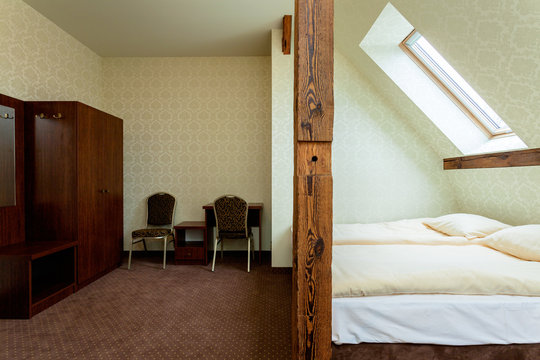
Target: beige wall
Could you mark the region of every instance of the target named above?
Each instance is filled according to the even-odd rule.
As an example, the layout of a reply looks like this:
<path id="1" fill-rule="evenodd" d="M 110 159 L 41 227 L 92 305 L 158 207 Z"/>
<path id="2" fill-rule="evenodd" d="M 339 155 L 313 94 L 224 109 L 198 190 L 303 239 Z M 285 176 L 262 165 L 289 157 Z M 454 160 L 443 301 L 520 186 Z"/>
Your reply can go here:
<path id="1" fill-rule="evenodd" d="M 292 128 L 292 101 L 278 91 L 290 91 L 290 85 L 283 81 L 292 74 L 290 58 L 243 58 L 186 58 L 102 59 L 20 0 L 1 0 L 0 8 L 0 92 L 24 100 L 77 100 L 125 118 L 125 235 L 144 222 L 144 197 L 157 190 L 171 191 L 179 200 L 177 220 L 202 219 L 201 205 L 222 193 L 234 192 L 252 201 L 264 201 L 264 248 L 270 249 L 270 208 L 274 206 L 274 234 L 281 237 L 283 247 L 276 251 L 276 266 L 288 266 L 290 253 L 285 233 L 290 224 L 285 225 L 286 211 L 292 211 L 292 202 L 275 196 L 287 193 L 292 174 L 292 159 L 285 158 L 293 144 L 287 132 Z M 359 43 L 387 1 L 381 0 L 367 2 L 340 0 L 336 5 L 336 109 L 334 155 L 335 222 L 374 221 L 438 214 L 456 209 L 488 215 L 510 223 L 538 222 L 540 214 L 539 168 L 469 170 L 443 173 L 440 169 L 443 157 L 459 155 L 458 151 L 359 48 Z M 540 3 L 534 0 L 485 0 L 455 3 L 442 0 L 397 0 L 392 3 L 435 45 L 478 90 L 530 147 L 540 147 L 539 96 L 539 45 Z M 273 33 L 273 47 L 279 46 L 279 33 Z"/>
<path id="2" fill-rule="evenodd" d="M 202 206 L 223 194 L 236 194 L 251 202 L 263 202 L 267 207 L 263 212 L 263 249 L 270 249 L 270 110 L 270 57 L 221 58 L 104 58 L 104 75 L 106 107 L 111 113 L 124 119 L 124 185 L 125 237 L 127 242 L 131 230 L 143 226 L 145 221 L 145 200 L 148 195 L 160 191 L 171 192 L 177 199 L 176 221 L 204 220 Z M 245 242 L 235 243 L 227 242 L 226 249 L 246 249 Z M 258 235 L 255 231 L 257 245 Z"/>
<path id="3" fill-rule="evenodd" d="M 396 109 L 386 105 L 385 99 L 364 75 L 336 49 L 335 54 L 335 74 L 334 83 L 335 109 L 333 155 L 334 199 L 334 223 L 374 222 L 417 217 L 435 216 L 455 211 L 457 207 L 448 174 L 443 172 L 440 159 L 430 143 L 417 135 L 416 131 Z M 292 56 L 284 56 L 281 52 L 281 31 L 274 31 L 272 38 L 272 220 L 273 266 L 291 266 L 292 249 L 290 228 L 292 224 L 293 128 L 293 105 L 292 101 L 293 67 Z"/>
<path id="4" fill-rule="evenodd" d="M 540 147 L 540 123 L 537 119 L 540 109 L 540 43 L 540 2 L 533 0 L 488 0 L 451 2 L 446 0 L 396 0 L 391 3 L 429 40 L 531 148 Z M 417 139 L 424 139 L 438 156 L 441 167 L 443 158 L 462 155 L 457 149 L 358 46 L 387 2 L 386 0 L 373 0 L 369 2 L 361 2 L 353 0 L 342 0 L 336 3 L 336 46 L 373 85 L 384 98 L 384 106 L 400 113 L 404 122 L 414 130 Z M 460 212 L 471 212 L 493 217 L 512 224 L 538 223 L 540 218 L 540 192 L 538 188 L 540 176 L 540 167 L 449 171 L 447 174 Z"/>
<path id="5" fill-rule="evenodd" d="M 418 137 L 415 131 L 401 114 L 385 104 L 385 100 L 378 91 L 340 52 L 335 51 L 335 111 L 333 153 L 334 195 L 334 223 L 360 223 L 387 221 L 408 218 L 436 216 L 454 211 L 458 208 L 453 195 L 453 187 L 442 168 L 440 159 L 433 150 L 431 144 Z"/>
<path id="6" fill-rule="evenodd" d="M 282 54 L 282 30 L 273 29 L 272 34 L 272 210 L 272 267 L 288 267 L 292 265 L 292 244 L 291 231 L 293 212 L 293 88 L 293 76 L 294 56 Z"/>
<path id="7" fill-rule="evenodd" d="M 103 108 L 102 87 L 102 59 L 97 55 L 33 9 L 21 0 L 1 0 L 0 5 L 0 61 L 0 93 L 27 101 L 34 100 L 77 100 L 98 108 Z"/>
<path id="8" fill-rule="evenodd" d="M 0 8 L 0 93 L 24 100 L 77 100 L 112 113 L 124 119 L 125 240 L 129 239 L 131 230 L 144 224 L 144 200 L 150 194 L 157 191 L 169 191 L 178 198 L 176 221 L 205 219 L 201 207 L 223 193 L 233 193 L 244 197 L 251 202 L 263 202 L 266 206 L 263 212 L 263 249 L 270 249 L 270 126 L 270 57 L 215 58 L 101 58 L 20 0 L 1 0 Z M 245 248 L 245 244 L 229 244 L 229 248 Z"/>
<path id="9" fill-rule="evenodd" d="M 427 4 L 423 1 L 400 1 L 399 9 L 412 23 L 417 23 L 420 29 L 444 55 L 525 142 L 531 148 L 540 147 L 540 85 L 540 2 L 533 0 L 484 0 L 467 2 L 459 6 L 450 6 L 450 1 L 432 0 Z M 512 224 L 540 223 L 540 167 L 524 168 L 486 169 L 452 171 L 451 176 L 457 190 L 456 194 L 462 211 L 484 214 Z"/>

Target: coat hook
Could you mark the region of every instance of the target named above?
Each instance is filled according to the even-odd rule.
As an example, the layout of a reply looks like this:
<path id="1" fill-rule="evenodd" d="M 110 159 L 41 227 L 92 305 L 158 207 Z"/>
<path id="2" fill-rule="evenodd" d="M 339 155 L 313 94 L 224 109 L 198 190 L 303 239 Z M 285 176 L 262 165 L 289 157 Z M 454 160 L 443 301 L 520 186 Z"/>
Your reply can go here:
<path id="1" fill-rule="evenodd" d="M 1 118 L 8 119 L 14 119 L 14 116 L 9 116 L 9 114 L 7 113 L 3 114 L 5 115 L 0 115 Z"/>
<path id="2" fill-rule="evenodd" d="M 51 116 L 55 119 L 60 119 L 64 116 L 60 113 L 56 114 L 54 114 Z"/>

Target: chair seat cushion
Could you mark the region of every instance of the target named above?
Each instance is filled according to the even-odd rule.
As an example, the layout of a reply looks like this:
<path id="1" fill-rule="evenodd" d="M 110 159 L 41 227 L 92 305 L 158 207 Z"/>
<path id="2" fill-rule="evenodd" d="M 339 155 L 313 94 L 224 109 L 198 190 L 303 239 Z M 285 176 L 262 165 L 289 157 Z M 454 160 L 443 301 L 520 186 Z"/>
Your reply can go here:
<path id="1" fill-rule="evenodd" d="M 221 238 L 232 239 L 246 238 L 245 232 L 244 231 L 240 232 L 236 232 L 220 231 L 220 234 L 219 234 Z M 251 232 L 250 231 L 248 236 L 252 236 Z"/>
<path id="2" fill-rule="evenodd" d="M 171 229 L 159 228 L 149 228 L 145 229 L 142 229 L 136 230 L 132 232 L 132 238 L 142 238 L 159 237 L 163 237 L 172 234 L 172 233 Z"/>

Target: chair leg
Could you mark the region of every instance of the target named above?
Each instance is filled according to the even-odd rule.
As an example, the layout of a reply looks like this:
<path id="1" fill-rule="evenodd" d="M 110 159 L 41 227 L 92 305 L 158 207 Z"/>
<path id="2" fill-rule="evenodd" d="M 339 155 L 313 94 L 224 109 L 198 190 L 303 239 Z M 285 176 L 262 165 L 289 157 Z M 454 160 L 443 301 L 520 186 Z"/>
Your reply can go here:
<path id="1" fill-rule="evenodd" d="M 212 266 L 212 272 L 214 272 L 215 264 L 216 255 L 217 249 L 217 245 L 218 239 L 216 236 L 214 243 L 214 252 Z"/>
<path id="2" fill-rule="evenodd" d="M 132 255 L 133 245 L 133 238 L 131 241 L 129 253 L 128 262 L 128 270 L 130 270 L 131 264 Z"/>
<path id="3" fill-rule="evenodd" d="M 142 239 L 142 240 L 144 247 L 145 252 L 147 252 L 147 250 L 148 252 L 146 243 L 145 239 Z"/>
<path id="4" fill-rule="evenodd" d="M 254 239 L 253 237 L 249 238 L 251 239 L 252 245 L 252 259 L 255 260 L 255 252 Z"/>
<path id="5" fill-rule="evenodd" d="M 224 247 L 223 243 L 223 239 L 221 239 L 221 259 L 223 259 L 223 247 Z"/>
<path id="6" fill-rule="evenodd" d="M 167 243 L 167 237 L 165 237 L 164 240 L 164 248 L 163 252 L 164 250 L 163 257 L 163 269 L 167 268 L 166 267 L 166 259 Z"/>
<path id="7" fill-rule="evenodd" d="M 249 237 L 248 239 L 248 251 L 247 253 L 248 257 L 248 261 L 247 270 L 249 274 L 250 270 L 250 261 L 251 259 L 250 254 L 251 256 L 250 251 L 251 253 L 250 248 L 251 242 Z"/>

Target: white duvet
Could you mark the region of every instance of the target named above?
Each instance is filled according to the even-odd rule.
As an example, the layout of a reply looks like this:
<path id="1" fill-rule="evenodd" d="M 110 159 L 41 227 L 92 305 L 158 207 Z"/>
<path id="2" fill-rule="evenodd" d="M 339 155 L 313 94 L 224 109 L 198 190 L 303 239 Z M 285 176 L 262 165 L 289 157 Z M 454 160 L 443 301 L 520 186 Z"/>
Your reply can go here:
<path id="1" fill-rule="evenodd" d="M 480 245 L 457 246 L 442 245 L 438 246 L 412 245 L 345 245 L 333 247 L 332 275 L 333 279 L 333 297 L 351 297 L 398 294 L 454 294 L 487 295 L 501 294 L 510 295 L 540 296 L 540 262 L 525 261 Z"/>
<path id="2" fill-rule="evenodd" d="M 388 222 L 365 224 L 334 224 L 333 233 L 333 245 L 365 245 L 388 244 L 415 244 L 438 245 L 462 245 L 475 243 L 465 237 L 457 236 L 448 236 L 426 227 L 422 222 L 428 218 L 418 218 Z"/>

